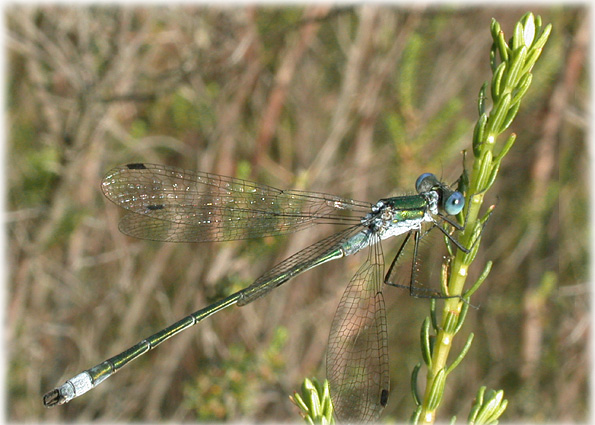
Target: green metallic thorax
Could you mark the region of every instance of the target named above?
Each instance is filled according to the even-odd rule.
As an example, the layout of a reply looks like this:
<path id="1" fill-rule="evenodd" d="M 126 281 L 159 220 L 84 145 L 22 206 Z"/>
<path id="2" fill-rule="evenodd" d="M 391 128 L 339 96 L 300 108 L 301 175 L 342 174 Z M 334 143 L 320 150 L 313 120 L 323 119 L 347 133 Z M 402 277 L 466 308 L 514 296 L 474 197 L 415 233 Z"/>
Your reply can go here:
<path id="1" fill-rule="evenodd" d="M 384 199 L 387 206 L 391 207 L 393 215 L 392 220 L 394 222 L 401 222 L 409 220 L 421 220 L 429 209 L 428 201 L 423 196 L 417 195 L 412 195 L 410 196 L 404 196 Z"/>

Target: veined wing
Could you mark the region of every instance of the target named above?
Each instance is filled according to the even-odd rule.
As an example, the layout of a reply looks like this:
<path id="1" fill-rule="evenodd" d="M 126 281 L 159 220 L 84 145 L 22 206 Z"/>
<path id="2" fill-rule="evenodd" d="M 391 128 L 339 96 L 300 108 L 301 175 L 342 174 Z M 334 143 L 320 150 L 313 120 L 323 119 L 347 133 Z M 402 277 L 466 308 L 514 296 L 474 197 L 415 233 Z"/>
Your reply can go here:
<path id="1" fill-rule="evenodd" d="M 144 163 L 123 165 L 110 171 L 102 181 L 102 189 L 106 197 L 117 205 L 131 212 L 122 219 L 119 227 L 123 233 L 138 238 L 162 241 L 183 242 L 225 241 L 291 233 L 318 223 L 332 223 L 355 224 L 370 209 L 371 204 L 322 193 L 293 190 L 282 190 L 269 186 L 235 178 L 208 173 L 185 170 L 174 167 Z M 345 216 L 345 210 L 361 214 L 354 217 Z"/>
<path id="2" fill-rule="evenodd" d="M 369 247 L 368 258 L 351 280 L 342 297 L 332 323 L 327 354 L 327 377 L 330 383 L 332 401 L 338 419 L 349 423 L 370 422 L 376 421 L 388 401 L 389 387 L 389 377 L 386 316 L 382 288 L 384 265 L 382 250 L 380 242 Z"/>

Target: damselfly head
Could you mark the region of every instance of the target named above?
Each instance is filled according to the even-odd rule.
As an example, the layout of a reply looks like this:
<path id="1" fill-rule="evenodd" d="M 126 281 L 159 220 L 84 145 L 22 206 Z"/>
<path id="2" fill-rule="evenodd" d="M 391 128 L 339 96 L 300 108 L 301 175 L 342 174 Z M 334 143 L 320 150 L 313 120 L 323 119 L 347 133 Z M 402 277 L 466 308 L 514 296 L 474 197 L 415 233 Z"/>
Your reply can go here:
<path id="1" fill-rule="evenodd" d="M 420 175 L 416 181 L 416 189 L 420 194 L 435 191 L 439 194 L 440 200 L 440 206 L 443 211 L 450 215 L 456 215 L 461 212 L 464 206 L 464 197 L 461 192 L 449 190 L 446 186 L 439 181 L 433 173 L 425 173 Z"/>

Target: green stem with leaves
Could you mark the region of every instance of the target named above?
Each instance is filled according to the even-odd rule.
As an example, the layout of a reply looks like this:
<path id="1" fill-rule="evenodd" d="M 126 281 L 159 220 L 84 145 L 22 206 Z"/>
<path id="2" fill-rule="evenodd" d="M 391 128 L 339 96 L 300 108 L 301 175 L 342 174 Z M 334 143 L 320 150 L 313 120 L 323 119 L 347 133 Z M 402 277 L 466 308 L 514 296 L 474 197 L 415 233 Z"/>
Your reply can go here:
<path id="1" fill-rule="evenodd" d="M 310 425 L 334 425 L 335 421 L 333 415 L 333 408 L 330 393 L 329 383 L 326 379 L 322 384 L 315 378 L 310 379 L 306 378 L 302 383 L 301 393 L 294 392 L 293 396 L 290 396 L 290 400 L 298 407 L 305 422 Z"/>
<path id="2" fill-rule="evenodd" d="M 493 208 L 492 206 L 481 216 L 481 209 L 485 193 L 494 183 L 502 160 L 514 143 L 517 136 L 513 133 L 502 143 L 498 143 L 498 137 L 507 130 L 517 114 L 522 100 L 532 81 L 531 71 L 540 55 L 551 31 L 551 24 L 544 27 L 540 17 L 527 12 L 515 26 L 513 35 L 508 44 L 497 21 L 492 19 L 491 30 L 493 44 L 490 53 L 490 62 L 493 73 L 490 88 L 492 107 L 487 113 L 486 106 L 488 83 L 484 84 L 480 91 L 478 104 L 479 118 L 475 127 L 473 137 L 474 162 L 469 182 L 464 174 L 459 187 L 466 193 L 466 205 L 458 220 L 466 225 L 458 239 L 461 245 L 468 248 L 468 253 L 458 249 L 451 263 L 443 266 L 443 290 L 446 296 L 440 326 L 436 317 L 435 302 L 432 303 L 432 320 L 427 320 L 422 327 L 422 349 L 424 361 L 428 367 L 424 396 L 417 395 L 417 375 L 420 365 L 414 370 L 412 382 L 414 397 L 418 405 L 412 417 L 413 422 L 433 423 L 436 419 L 436 412 L 442 400 L 446 378 L 463 358 L 470 346 L 474 335 L 469 336 L 464 348 L 451 365 L 447 364 L 454 336 L 462 326 L 472 293 L 483 283 L 491 268 L 491 261 L 487 264 L 479 279 L 468 290 L 464 291 L 469 268 L 477 253 L 482 230 Z M 503 391 L 489 391 L 485 397 L 485 386 L 479 391 L 467 422 L 477 424 L 495 422 L 505 409 L 507 401 L 503 399 Z M 433 344 L 429 333 L 430 322 L 437 333 Z"/>

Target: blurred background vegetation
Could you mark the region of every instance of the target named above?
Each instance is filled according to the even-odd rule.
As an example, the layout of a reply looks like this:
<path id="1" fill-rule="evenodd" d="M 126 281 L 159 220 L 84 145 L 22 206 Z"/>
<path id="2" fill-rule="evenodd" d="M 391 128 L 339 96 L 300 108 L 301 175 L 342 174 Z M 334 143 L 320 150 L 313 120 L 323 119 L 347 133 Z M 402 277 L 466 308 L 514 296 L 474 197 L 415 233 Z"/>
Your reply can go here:
<path id="1" fill-rule="evenodd" d="M 119 210 L 103 198 L 98 183 L 111 167 L 126 162 L 154 162 L 248 178 L 283 188 L 317 190 L 368 201 L 412 191 L 418 174 L 430 170 L 451 183 L 462 173 L 462 150 L 469 150 L 479 88 L 489 77 L 490 19 L 495 17 L 508 36 L 526 8 L 365 7 L 78 7 L 12 6 L 5 9 L 7 32 L 7 166 L 8 292 L 6 316 L 8 420 L 18 421 L 104 420 L 108 421 L 297 420 L 297 408 L 287 399 L 307 375 L 323 378 L 328 331 L 340 295 L 361 262 L 362 255 L 329 264 L 301 276 L 253 304 L 220 313 L 136 361 L 96 389 L 69 404 L 49 410 L 42 407 L 41 395 L 66 379 L 116 353 L 175 320 L 249 283 L 277 262 L 319 238 L 319 231 L 261 240 L 212 244 L 170 244 L 133 240 L 117 232 Z M 479 385 L 503 389 L 510 403 L 503 419 L 508 422 L 582 422 L 588 420 L 589 366 L 587 349 L 589 332 L 587 145 L 589 87 L 585 66 L 589 36 L 588 11 L 583 7 L 549 6 L 530 9 L 555 27 L 534 73 L 534 82 L 511 129 L 519 136 L 486 200 L 497 207 L 485 231 L 473 272 L 476 277 L 487 260 L 495 262 L 490 276 L 475 297 L 462 334 L 476 333 L 471 352 L 449 379 L 439 419 L 465 418 Z M 409 371 L 420 359 L 419 328 L 430 301 L 410 298 L 404 290 L 386 288 L 392 391 L 383 419 L 405 421 L 412 412 Z M 444 252 L 423 250 L 424 264 L 438 269 Z M 384 248 L 388 263 L 396 248 L 389 241 Z"/>

